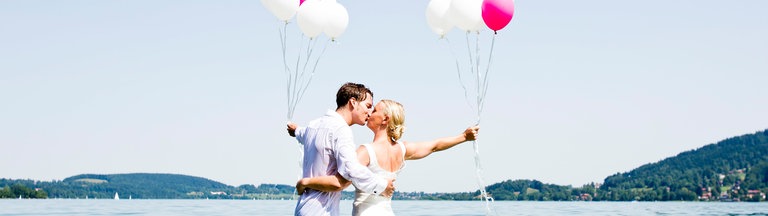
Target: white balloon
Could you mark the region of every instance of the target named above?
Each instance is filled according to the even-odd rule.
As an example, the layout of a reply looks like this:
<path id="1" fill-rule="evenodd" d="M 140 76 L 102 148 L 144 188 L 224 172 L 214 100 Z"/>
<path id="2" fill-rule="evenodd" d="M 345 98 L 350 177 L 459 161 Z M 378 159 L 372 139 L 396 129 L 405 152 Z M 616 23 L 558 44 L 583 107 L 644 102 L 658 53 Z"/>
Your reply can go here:
<path id="1" fill-rule="evenodd" d="M 300 29 L 307 37 L 314 38 L 324 31 L 323 30 L 326 25 L 326 14 L 327 16 L 326 8 L 320 0 L 306 0 L 299 8 L 297 12 L 297 23 Z"/>
<path id="2" fill-rule="evenodd" d="M 465 31 L 472 32 L 478 31 L 484 26 L 484 22 L 482 18 L 482 0 L 452 0 L 450 8 L 451 12 L 449 12 L 454 24 L 459 28 Z"/>
<path id="3" fill-rule="evenodd" d="M 451 0 L 431 0 L 427 7 L 426 14 L 427 22 L 431 28 L 433 32 L 434 32 L 442 37 L 443 36 L 452 29 L 454 25 L 450 19 L 449 15 L 451 3 Z"/>
<path id="4" fill-rule="evenodd" d="M 324 32 L 327 36 L 333 39 L 338 37 L 343 34 L 347 27 L 349 22 L 349 16 L 346 8 L 342 5 L 334 1 L 326 0 L 325 6 L 326 8 L 326 12 L 327 22 L 325 27 Z"/>
<path id="5" fill-rule="evenodd" d="M 290 20 L 296 13 L 299 8 L 300 2 L 299 0 L 261 0 L 262 4 L 274 15 L 279 19 L 283 21 Z"/>

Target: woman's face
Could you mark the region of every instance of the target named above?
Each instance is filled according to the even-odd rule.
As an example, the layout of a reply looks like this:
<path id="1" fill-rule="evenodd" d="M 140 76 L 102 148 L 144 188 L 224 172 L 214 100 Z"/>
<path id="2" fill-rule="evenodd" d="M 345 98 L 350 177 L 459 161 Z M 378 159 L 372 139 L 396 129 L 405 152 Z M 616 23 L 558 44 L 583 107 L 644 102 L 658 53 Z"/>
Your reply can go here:
<path id="1" fill-rule="evenodd" d="M 376 106 L 374 108 L 369 118 L 367 123 L 367 127 L 373 131 L 377 129 L 381 126 L 385 126 L 387 125 L 382 125 L 384 120 L 386 116 L 384 114 L 385 104 L 380 102 L 378 102 Z"/>

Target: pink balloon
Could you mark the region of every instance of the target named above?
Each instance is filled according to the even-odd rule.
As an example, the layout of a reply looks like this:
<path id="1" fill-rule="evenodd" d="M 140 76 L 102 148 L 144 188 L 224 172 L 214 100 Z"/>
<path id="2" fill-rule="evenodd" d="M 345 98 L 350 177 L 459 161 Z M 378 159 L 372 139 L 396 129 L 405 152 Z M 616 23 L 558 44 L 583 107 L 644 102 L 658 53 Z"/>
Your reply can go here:
<path id="1" fill-rule="evenodd" d="M 505 27 L 511 20 L 513 16 L 514 12 L 514 4 L 513 0 L 484 0 L 482 4 L 482 17 L 486 25 L 495 32 Z"/>

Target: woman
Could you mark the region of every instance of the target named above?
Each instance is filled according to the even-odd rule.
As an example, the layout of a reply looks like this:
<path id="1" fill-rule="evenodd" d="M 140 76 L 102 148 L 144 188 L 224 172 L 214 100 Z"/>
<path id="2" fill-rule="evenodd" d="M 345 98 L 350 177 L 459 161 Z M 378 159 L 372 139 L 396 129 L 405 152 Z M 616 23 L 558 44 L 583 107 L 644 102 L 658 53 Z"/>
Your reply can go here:
<path id="1" fill-rule="evenodd" d="M 382 100 L 374 107 L 366 126 L 374 132 L 374 139 L 372 143 L 362 145 L 357 149 L 358 160 L 376 174 L 393 180 L 405 165 L 405 160 L 415 160 L 423 158 L 434 152 L 445 150 L 464 142 L 476 139 L 479 126 L 467 128 L 462 134 L 451 137 L 447 137 L 425 142 L 416 142 L 398 141 L 404 131 L 404 109 L 400 103 L 390 100 Z M 372 215 L 394 215 L 391 206 L 391 198 L 369 194 L 356 189 L 353 205 L 353 215 L 357 216 Z M 340 175 L 309 178 L 305 178 L 298 181 L 296 187 L 299 194 L 308 188 L 323 191 L 335 191 L 342 190 L 351 184 Z M 289 124 L 289 132 L 291 127 Z"/>

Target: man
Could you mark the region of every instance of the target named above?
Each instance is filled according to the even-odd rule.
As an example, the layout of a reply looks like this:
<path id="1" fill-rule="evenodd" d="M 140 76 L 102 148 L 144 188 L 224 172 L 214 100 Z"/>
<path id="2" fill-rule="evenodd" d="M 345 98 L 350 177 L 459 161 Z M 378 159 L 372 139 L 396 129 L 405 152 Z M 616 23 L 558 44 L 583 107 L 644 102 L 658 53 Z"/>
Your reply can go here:
<path id="1" fill-rule="evenodd" d="M 365 125 L 373 106 L 373 93 L 362 84 L 346 83 L 338 91 L 336 97 L 337 107 L 335 111 L 329 110 L 326 115 L 310 122 L 307 127 L 296 128 L 292 123 L 288 123 L 288 132 L 304 145 L 303 172 L 303 177 L 307 178 L 321 176 L 338 175 L 351 182 L 356 188 L 376 195 L 391 196 L 394 191 L 392 179 L 384 179 L 376 176 L 369 169 L 358 162 L 352 131 L 350 127 L 352 124 Z M 295 210 L 295 215 L 339 215 L 339 204 L 343 187 L 338 185 L 329 192 L 323 192 L 312 189 L 302 191 Z"/>

